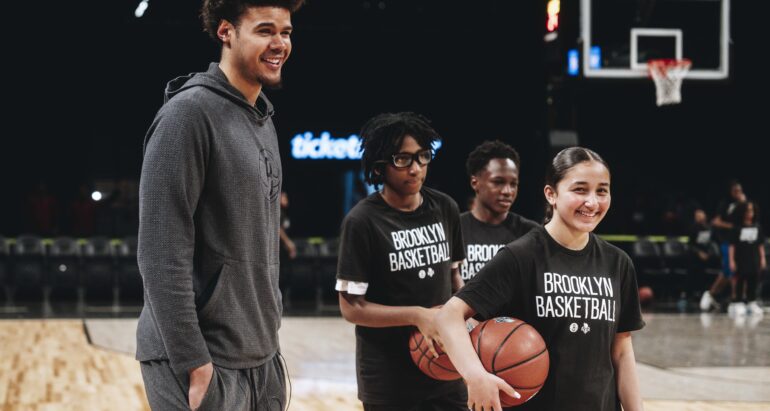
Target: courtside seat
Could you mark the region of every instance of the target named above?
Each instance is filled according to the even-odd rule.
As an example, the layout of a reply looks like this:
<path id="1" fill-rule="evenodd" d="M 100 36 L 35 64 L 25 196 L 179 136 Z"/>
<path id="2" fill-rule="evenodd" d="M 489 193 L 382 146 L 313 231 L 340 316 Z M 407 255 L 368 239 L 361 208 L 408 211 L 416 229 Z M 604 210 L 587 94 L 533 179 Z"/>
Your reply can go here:
<path id="1" fill-rule="evenodd" d="M 631 256 L 637 272 L 639 286 L 651 286 L 657 293 L 664 291 L 666 276 L 669 272 L 665 265 L 659 248 L 657 244 L 648 238 L 641 238 L 633 243 Z"/>
<path id="2" fill-rule="evenodd" d="M 636 266 L 637 271 L 641 272 L 643 271 L 650 274 L 657 275 L 665 274 L 667 273 L 660 249 L 656 243 L 647 238 L 640 238 L 632 245 L 632 257 Z"/>
<path id="3" fill-rule="evenodd" d="M 671 274 L 686 276 L 687 275 L 689 263 L 688 258 L 689 252 L 687 244 L 682 242 L 675 238 L 668 238 L 662 245 L 662 254 L 665 266 L 669 269 Z"/>
<path id="4" fill-rule="evenodd" d="M 115 248 L 116 257 L 117 255 L 119 296 L 121 304 L 137 304 L 141 305 L 143 300 L 143 281 L 139 269 L 137 259 L 137 236 L 127 236 Z"/>
<path id="5" fill-rule="evenodd" d="M 289 307 L 309 310 L 315 310 L 318 296 L 317 289 L 317 275 L 319 260 L 319 251 L 317 245 L 313 242 L 306 238 L 297 238 L 293 240 L 297 250 L 297 254 L 296 258 L 290 261 L 291 267 L 291 278 L 285 294 Z"/>
<path id="6" fill-rule="evenodd" d="M 683 292 L 687 292 L 687 283 L 690 270 L 691 257 L 689 253 L 688 245 L 676 238 L 668 238 L 662 245 L 662 255 L 666 269 L 668 270 L 668 278 L 665 282 L 665 292 L 671 296 L 676 296 Z"/>
<path id="7" fill-rule="evenodd" d="M 86 302 L 90 304 L 94 303 L 98 304 L 113 303 L 115 295 L 115 264 L 113 248 L 111 247 L 110 240 L 105 237 L 91 237 L 82 245 L 83 267 L 83 277 Z"/>
<path id="8" fill-rule="evenodd" d="M 80 249 L 76 239 L 69 237 L 59 237 L 54 239 L 49 248 L 48 255 L 48 283 L 51 288 L 51 300 L 73 300 L 77 298 L 81 286 Z"/>
<path id="9" fill-rule="evenodd" d="M 35 235 L 27 234 L 18 237 L 14 247 L 14 254 L 13 277 L 12 282 L 14 290 L 14 297 L 21 302 L 41 302 L 44 296 L 45 278 L 45 250 L 42 238 Z"/>
<path id="10" fill-rule="evenodd" d="M 320 308 L 329 307 L 338 308 L 338 294 L 335 289 L 339 242 L 339 238 L 331 238 L 325 240 L 318 245 L 319 254 L 318 275 L 318 303 Z"/>

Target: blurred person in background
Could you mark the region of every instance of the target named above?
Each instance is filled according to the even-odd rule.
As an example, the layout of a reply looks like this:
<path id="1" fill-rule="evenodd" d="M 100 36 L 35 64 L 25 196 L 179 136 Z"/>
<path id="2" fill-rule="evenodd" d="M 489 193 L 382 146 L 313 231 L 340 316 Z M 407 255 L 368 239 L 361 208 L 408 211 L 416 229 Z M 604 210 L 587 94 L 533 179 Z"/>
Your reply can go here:
<path id="1" fill-rule="evenodd" d="M 720 245 L 720 251 L 722 264 L 722 271 L 708 290 L 703 293 L 700 303 L 701 310 L 706 311 L 712 308 L 719 308 L 716 298 L 725 286 L 729 284 L 730 290 L 730 301 L 734 301 L 736 298 L 733 272 L 730 268 L 729 259 L 729 248 L 731 233 L 734 227 L 734 218 L 733 213 L 737 204 L 747 201 L 740 181 L 732 180 L 728 183 L 728 196 L 719 203 L 714 217 L 712 221 L 712 225 L 716 238 Z"/>

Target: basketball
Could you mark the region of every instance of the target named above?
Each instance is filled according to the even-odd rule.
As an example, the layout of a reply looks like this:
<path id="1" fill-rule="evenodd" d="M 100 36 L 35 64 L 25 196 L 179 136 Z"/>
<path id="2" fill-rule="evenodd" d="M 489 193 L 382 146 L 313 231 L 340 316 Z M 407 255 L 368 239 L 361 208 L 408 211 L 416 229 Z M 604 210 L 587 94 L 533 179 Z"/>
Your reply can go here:
<path id="1" fill-rule="evenodd" d="M 648 286 L 643 286 L 639 288 L 639 300 L 641 305 L 647 305 L 651 303 L 654 298 L 653 290 Z"/>
<path id="2" fill-rule="evenodd" d="M 471 333 L 472 344 L 484 367 L 487 371 L 503 379 L 520 394 L 522 398 L 516 399 L 500 391 L 500 399 L 502 407 L 509 407 L 519 405 L 529 400 L 541 389 L 547 377 L 550 364 L 548 350 L 542 337 L 532 326 L 518 319 L 509 317 L 499 317 L 485 321 L 475 327 Z"/>
<path id="3" fill-rule="evenodd" d="M 436 350 L 439 354 L 439 358 L 434 358 L 429 350 L 428 344 L 420 331 L 416 328 L 410 336 L 409 345 L 411 357 L 413 361 L 421 371 L 430 377 L 438 380 L 449 381 L 461 379 L 461 376 L 456 370 L 450 360 L 448 355 L 435 343 Z"/>

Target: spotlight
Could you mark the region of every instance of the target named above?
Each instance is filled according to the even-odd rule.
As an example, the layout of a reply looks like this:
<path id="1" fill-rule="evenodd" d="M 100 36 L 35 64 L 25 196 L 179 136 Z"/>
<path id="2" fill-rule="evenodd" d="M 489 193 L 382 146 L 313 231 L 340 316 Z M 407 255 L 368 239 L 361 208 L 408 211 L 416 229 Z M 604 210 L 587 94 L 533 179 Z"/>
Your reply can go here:
<path id="1" fill-rule="evenodd" d="M 134 13 L 136 18 L 141 18 L 144 14 L 148 7 L 149 0 L 142 0 L 138 5 Z"/>

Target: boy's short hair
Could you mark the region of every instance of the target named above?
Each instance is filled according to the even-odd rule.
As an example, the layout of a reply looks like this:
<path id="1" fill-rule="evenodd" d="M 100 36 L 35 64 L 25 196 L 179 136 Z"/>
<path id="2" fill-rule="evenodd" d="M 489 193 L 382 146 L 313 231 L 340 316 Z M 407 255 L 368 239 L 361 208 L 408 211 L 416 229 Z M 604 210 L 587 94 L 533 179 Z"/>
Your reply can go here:
<path id="1" fill-rule="evenodd" d="M 466 162 L 466 169 L 469 177 L 475 175 L 486 167 L 491 160 L 496 158 L 511 159 L 519 171 L 520 167 L 520 158 L 518 152 L 511 146 L 498 140 L 486 141 L 474 149 L 469 155 Z"/>

